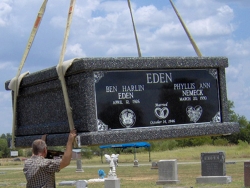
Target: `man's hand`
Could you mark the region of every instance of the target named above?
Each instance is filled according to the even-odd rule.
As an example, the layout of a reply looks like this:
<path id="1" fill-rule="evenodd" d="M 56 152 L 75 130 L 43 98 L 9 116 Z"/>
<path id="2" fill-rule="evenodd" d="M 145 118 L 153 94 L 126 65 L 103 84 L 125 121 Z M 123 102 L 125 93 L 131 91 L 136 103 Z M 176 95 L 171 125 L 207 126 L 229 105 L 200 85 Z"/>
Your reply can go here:
<path id="1" fill-rule="evenodd" d="M 60 169 L 61 169 L 69 165 L 71 160 L 72 154 L 72 146 L 74 141 L 77 134 L 76 135 L 76 130 L 74 129 L 75 130 L 71 130 L 68 137 L 68 141 L 66 146 L 66 150 L 65 150 L 64 154 L 60 163 Z"/>
<path id="2" fill-rule="evenodd" d="M 74 141 L 76 136 L 77 136 L 75 128 L 74 130 L 71 130 L 69 134 L 68 141 L 69 142 L 72 144 Z"/>

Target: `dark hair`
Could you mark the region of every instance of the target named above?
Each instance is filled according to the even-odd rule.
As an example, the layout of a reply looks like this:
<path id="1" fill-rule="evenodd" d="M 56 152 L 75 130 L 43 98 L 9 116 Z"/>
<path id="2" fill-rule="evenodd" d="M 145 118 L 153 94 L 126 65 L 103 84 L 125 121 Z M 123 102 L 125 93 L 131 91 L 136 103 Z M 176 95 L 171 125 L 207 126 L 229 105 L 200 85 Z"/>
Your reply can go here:
<path id="1" fill-rule="evenodd" d="M 45 142 L 46 141 L 41 140 L 43 139 L 38 139 L 34 141 L 33 140 L 32 147 L 32 151 L 34 155 L 39 155 L 37 154 L 42 153 L 47 146 Z"/>

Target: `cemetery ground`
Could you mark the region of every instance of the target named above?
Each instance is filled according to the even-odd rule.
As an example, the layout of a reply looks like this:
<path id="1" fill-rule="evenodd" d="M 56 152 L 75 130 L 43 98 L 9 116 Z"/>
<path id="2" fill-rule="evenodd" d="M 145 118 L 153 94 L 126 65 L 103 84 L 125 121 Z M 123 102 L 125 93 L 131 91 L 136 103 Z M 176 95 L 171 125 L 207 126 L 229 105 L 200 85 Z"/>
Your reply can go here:
<path id="1" fill-rule="evenodd" d="M 120 153 L 118 166 L 116 170 L 118 178 L 120 178 L 121 186 L 123 188 L 162 188 L 162 185 L 156 185 L 156 182 L 159 178 L 157 169 L 151 169 L 152 163 L 160 160 L 177 159 L 178 163 L 178 177 L 179 183 L 170 185 L 167 187 L 196 188 L 206 187 L 209 188 L 213 187 L 224 188 L 244 188 L 244 162 L 249 161 L 250 157 L 250 149 L 249 145 L 227 146 L 208 146 L 204 146 L 181 148 L 160 152 L 151 152 L 151 162 L 149 162 L 149 152 L 137 153 L 136 156 L 139 162 L 139 167 L 133 167 L 134 155 L 130 154 Z M 196 178 L 201 176 L 201 171 L 200 154 L 206 152 L 217 152 L 219 151 L 224 151 L 226 155 L 226 175 L 232 177 L 232 182 L 228 184 L 196 184 Z M 82 159 L 82 165 L 84 172 L 76 172 L 76 161 L 72 160 L 70 165 L 56 174 L 56 181 L 57 185 L 62 181 L 85 180 L 98 179 L 98 170 L 103 169 L 107 175 L 109 170 L 109 166 L 105 161 L 102 165 L 100 156 L 96 156 L 91 159 Z M 1 166 L 0 167 L 0 186 L 12 188 L 21 187 L 25 187 L 25 183 L 26 181 L 22 171 L 23 165 L 23 161 L 15 161 L 12 159 L 0 159 Z M 105 183 L 94 183 L 88 182 L 88 188 L 103 188 Z M 66 186 L 69 187 L 76 187 L 74 186 Z"/>

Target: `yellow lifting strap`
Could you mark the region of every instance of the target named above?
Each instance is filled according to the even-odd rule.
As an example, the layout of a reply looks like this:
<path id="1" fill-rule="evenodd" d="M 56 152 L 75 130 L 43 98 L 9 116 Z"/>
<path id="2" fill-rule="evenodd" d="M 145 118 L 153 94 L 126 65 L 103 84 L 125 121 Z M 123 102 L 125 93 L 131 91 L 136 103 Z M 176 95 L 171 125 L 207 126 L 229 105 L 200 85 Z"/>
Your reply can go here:
<path id="1" fill-rule="evenodd" d="M 70 5 L 66 27 L 65 33 L 64 35 L 64 39 L 61 51 L 59 62 L 57 66 L 57 73 L 61 82 L 63 92 L 64 100 L 66 108 L 69 125 L 70 130 L 73 130 L 74 128 L 74 124 L 72 114 L 72 108 L 71 108 L 67 90 L 66 82 L 64 77 L 67 70 L 67 67 L 68 69 L 73 61 L 71 61 L 71 63 L 65 63 L 69 65 L 63 66 L 63 62 L 66 49 L 67 42 L 69 34 L 70 28 L 71 23 L 74 9 L 75 3 L 76 2 L 75 0 L 71 0 Z"/>
<path id="2" fill-rule="evenodd" d="M 17 102 L 17 98 L 19 90 L 20 83 L 23 77 L 29 73 L 27 72 L 20 75 L 23 67 L 27 57 L 30 50 L 35 37 L 37 32 L 43 16 L 45 11 L 47 2 L 49 0 L 44 0 L 44 1 L 39 11 L 35 22 L 32 30 L 26 47 L 22 58 L 16 75 L 11 81 L 8 87 L 12 90 L 14 94 L 13 101 L 13 115 L 12 134 L 12 139 L 11 148 L 15 148 L 15 141 L 16 123 L 16 114 Z"/>
<path id="3" fill-rule="evenodd" d="M 128 1 L 128 6 L 129 8 L 132 21 L 134 32 L 135 37 L 137 46 L 138 56 L 141 57 L 141 53 L 139 44 L 137 35 L 136 28 L 134 22 L 132 11 L 131 4 L 130 5 L 130 0 L 126 0 Z"/>
<path id="4" fill-rule="evenodd" d="M 202 55 L 198 47 L 195 42 L 190 33 L 185 25 L 185 24 L 177 10 L 172 1 L 173 0 L 170 0 L 170 2 L 176 14 L 184 29 L 194 49 L 198 57 L 202 57 Z"/>

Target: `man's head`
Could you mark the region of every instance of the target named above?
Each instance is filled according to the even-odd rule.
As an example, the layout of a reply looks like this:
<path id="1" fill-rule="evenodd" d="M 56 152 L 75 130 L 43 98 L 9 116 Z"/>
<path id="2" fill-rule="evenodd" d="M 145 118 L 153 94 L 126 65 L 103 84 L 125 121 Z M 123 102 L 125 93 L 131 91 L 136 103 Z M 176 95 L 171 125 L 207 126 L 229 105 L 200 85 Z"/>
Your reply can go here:
<path id="1" fill-rule="evenodd" d="M 34 155 L 39 155 L 45 157 L 46 157 L 47 153 L 47 146 L 45 142 L 45 141 L 42 140 L 42 139 L 39 139 L 35 140 L 32 144 L 32 151 Z"/>

